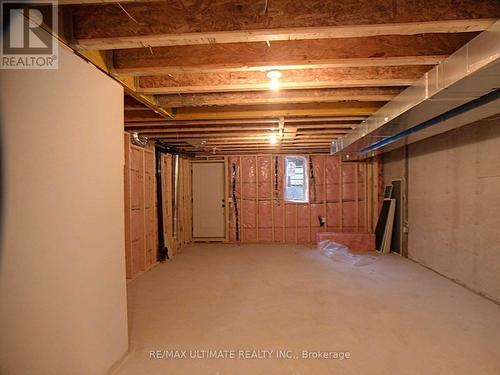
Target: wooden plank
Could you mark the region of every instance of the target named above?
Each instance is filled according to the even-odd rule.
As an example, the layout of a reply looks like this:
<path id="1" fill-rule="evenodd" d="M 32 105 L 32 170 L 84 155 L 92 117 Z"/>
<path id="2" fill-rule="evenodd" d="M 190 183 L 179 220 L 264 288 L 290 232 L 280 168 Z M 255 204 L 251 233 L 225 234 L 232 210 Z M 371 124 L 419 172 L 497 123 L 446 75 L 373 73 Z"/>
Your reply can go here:
<path id="1" fill-rule="evenodd" d="M 323 190 L 323 214 L 325 222 L 324 226 L 323 227 L 323 232 L 326 232 L 328 228 L 328 224 L 327 205 L 327 190 L 328 186 L 327 181 L 327 173 L 328 157 L 325 157 L 324 160 L 323 182 L 324 185 Z"/>
<path id="2" fill-rule="evenodd" d="M 150 128 L 129 126 L 126 130 L 136 130 L 140 135 L 157 134 L 169 134 L 173 133 L 179 135 L 186 136 L 192 133 L 205 133 L 228 132 L 238 132 L 251 130 L 256 131 L 261 130 L 274 131 L 278 130 L 278 126 L 271 126 L 267 125 L 257 126 L 250 126 L 245 125 L 241 126 L 231 126 L 221 127 L 217 126 L 191 127 L 154 127 Z M 300 132 L 314 132 L 336 130 L 342 130 L 346 131 L 355 128 L 358 124 L 353 123 L 351 124 L 323 124 L 317 125 L 313 124 L 299 125 Z"/>
<path id="3" fill-rule="evenodd" d="M 132 254 L 131 235 L 130 231 L 131 221 L 131 184 L 130 177 L 131 179 L 130 168 L 130 134 L 126 133 L 124 135 L 124 152 L 125 156 L 124 173 L 124 190 L 125 226 L 125 248 L 126 270 L 126 278 L 130 280 L 133 276 L 132 269 Z"/>
<path id="4" fill-rule="evenodd" d="M 319 59 L 291 60 L 287 59 L 271 61 L 243 62 L 239 63 L 235 62 L 223 64 L 191 65 L 187 65 L 188 61 L 181 63 L 184 65 L 166 65 L 167 62 L 159 61 L 157 65 L 149 66 L 127 66 L 127 62 L 117 61 L 124 66 L 114 68 L 113 71 L 117 76 L 125 75 L 134 76 L 143 76 L 158 75 L 178 73 L 210 73 L 233 72 L 266 72 L 270 70 L 298 70 L 336 68 L 401 66 L 437 65 L 449 55 L 443 54 L 436 55 L 418 55 L 398 56 L 353 58 Z"/>
<path id="5" fill-rule="evenodd" d="M 270 163 L 271 170 L 270 172 L 271 176 L 270 181 L 271 206 L 271 221 L 272 241 L 274 244 L 275 240 L 275 221 L 274 214 L 275 216 L 274 209 L 275 202 L 276 196 L 275 198 L 274 183 L 276 177 L 277 179 L 277 176 L 275 176 L 275 165 L 274 167 L 275 160 L 273 156 L 269 156 L 271 162 Z"/>
<path id="6" fill-rule="evenodd" d="M 343 229 L 343 179 L 343 163 L 340 157 L 338 157 L 339 163 L 339 187 L 340 193 L 339 197 L 340 215 L 340 230 L 342 233 Z"/>
<path id="7" fill-rule="evenodd" d="M 235 140 L 209 140 L 204 144 L 198 144 L 200 140 L 186 141 L 167 141 L 167 143 L 177 146 L 193 147 L 197 147 L 199 148 L 216 146 L 221 147 L 227 146 L 232 147 L 244 147 L 245 145 L 252 146 L 270 146 L 275 148 L 289 146 L 295 146 L 297 147 L 309 145 L 322 145 L 326 147 L 330 145 L 331 141 L 330 139 L 309 139 L 299 142 L 292 140 L 282 141 L 280 145 L 270 145 L 267 139 L 249 139 L 245 140 L 237 139 Z"/>
<path id="8" fill-rule="evenodd" d="M 243 203 L 243 192 L 242 171 L 243 167 L 242 163 L 242 159 L 240 155 L 239 158 L 239 173 L 240 193 L 240 221 L 240 229 L 239 234 L 240 242 L 243 242 L 244 236 L 244 230 L 243 219 L 244 221 L 243 208 L 244 204 Z"/>
<path id="9" fill-rule="evenodd" d="M 474 19 L 442 20 L 422 22 L 392 23 L 356 25 L 305 27 L 274 29 L 266 29 L 186 33 L 170 34 L 155 34 L 132 36 L 106 37 L 99 37 L 84 39 L 77 39 L 75 43 L 78 49 L 93 49 L 106 50 L 151 47 L 208 44 L 233 43 L 266 42 L 297 40 L 353 38 L 392 35 L 410 35 L 430 33 L 445 33 L 478 32 L 483 31 L 494 23 L 495 19 L 488 18 L 486 19 Z M 78 0 L 63 0 L 63 4 L 67 1 L 80 1 Z"/>
<path id="10" fill-rule="evenodd" d="M 254 158 L 255 165 L 256 177 L 255 181 L 256 187 L 255 210 L 255 215 L 256 215 L 255 219 L 256 227 L 256 233 L 257 243 L 259 240 L 259 172 L 258 157 L 256 154 Z"/>
<path id="11" fill-rule="evenodd" d="M 282 72 L 282 76 L 279 81 L 281 89 L 299 89 L 355 87 L 406 86 L 410 85 L 432 68 L 428 66 L 413 66 L 411 67 L 378 67 L 295 70 L 289 70 Z M 191 93 L 269 90 L 269 80 L 264 72 L 241 72 L 235 73 L 229 72 L 227 73 L 176 73 L 160 76 L 138 77 L 138 91 L 145 94 L 156 94 Z"/>
<path id="12" fill-rule="evenodd" d="M 202 84 L 195 82 L 181 86 L 185 81 L 180 80 L 175 83 L 166 81 L 161 76 L 155 76 L 151 77 L 143 77 L 148 79 L 144 84 L 148 86 L 143 86 L 139 89 L 141 93 L 150 95 L 169 94 L 198 93 L 221 92 L 246 91 L 264 91 L 269 90 L 269 81 L 262 80 L 256 83 L 231 83 L 230 79 L 226 82 L 222 83 Z M 280 89 L 310 89 L 333 88 L 383 87 L 395 87 L 410 86 L 428 70 L 427 68 L 421 75 L 402 78 L 388 78 L 358 79 L 356 75 L 345 75 L 342 79 L 316 80 L 313 77 L 306 81 L 293 81 L 280 83 Z M 196 78 L 185 76 L 187 79 Z M 174 114 L 171 118 L 177 118 Z M 133 119 L 127 119 L 127 121 L 133 121 Z M 354 78 L 346 78 L 344 77 L 356 77 Z M 295 103 L 291 101 L 287 103 Z M 304 101 L 299 102 L 304 104 Z"/>
<path id="13" fill-rule="evenodd" d="M 387 36 L 360 38 L 286 41 L 273 43 L 271 48 L 264 43 L 243 43 L 147 48 L 113 50 L 113 68 L 115 73 L 133 76 L 190 73 L 244 72 L 265 71 L 273 69 L 285 70 L 334 68 L 389 66 L 435 65 L 475 37 L 478 33 L 459 33 L 455 34 L 428 34 L 409 36 Z"/>
<path id="14" fill-rule="evenodd" d="M 359 179 L 358 172 L 358 163 L 354 163 L 355 167 L 355 196 L 356 218 L 355 222 L 356 232 L 359 232 L 359 188 L 358 177 Z"/>
<path id="15" fill-rule="evenodd" d="M 387 101 L 391 100 L 402 91 L 402 88 L 392 87 L 364 87 L 362 88 L 351 88 L 296 90 L 287 90 L 248 92 L 227 92 L 196 94 L 170 95 L 161 95 L 157 96 L 157 101 L 159 105 L 171 108 L 180 107 L 212 105 L 231 105 L 244 103 L 248 105 L 257 104 L 296 103 L 323 102 L 333 102 L 350 100 L 361 101 Z"/>
<path id="16" fill-rule="evenodd" d="M 228 192 L 230 191 L 229 184 L 229 162 L 227 157 L 224 157 L 224 197 L 225 219 L 225 242 L 229 242 L 230 240 L 230 219 L 229 202 L 228 198 L 230 193 Z"/>
<path id="17" fill-rule="evenodd" d="M 273 105 L 265 106 L 243 106 L 205 107 L 196 107 L 180 108 L 175 115 L 175 120 L 215 120 L 245 118 L 264 118 L 275 117 L 298 116 L 351 116 L 370 115 L 381 107 L 384 102 L 353 102 L 344 102 L 342 103 L 334 103 L 320 104 L 308 103 L 297 105 L 281 105 L 277 106 Z"/>
<path id="18" fill-rule="evenodd" d="M 253 131 L 244 131 L 228 133 L 207 133 L 185 134 L 154 133 L 145 133 L 150 137 L 160 138 L 172 140 L 183 141 L 200 139 L 213 140 L 225 140 L 264 139 L 268 140 L 272 132 L 268 130 L 263 132 Z M 303 132 L 299 134 L 284 132 L 284 139 L 294 138 L 298 140 L 310 138 L 320 139 L 318 138 L 326 138 L 337 135 L 343 135 L 347 133 L 348 129 L 344 129 L 340 130 L 332 130 L 321 132 Z"/>
<path id="19" fill-rule="evenodd" d="M 206 120 L 198 120 L 192 121 L 186 120 L 182 121 L 161 120 L 155 119 L 151 121 L 144 121 L 146 120 L 128 122 L 124 123 L 126 128 L 153 127 L 161 127 L 166 126 L 173 127 L 180 126 L 178 127 L 216 125 L 239 125 L 237 126 L 252 124 L 279 124 L 279 118 L 269 118 L 255 119 L 236 118 L 232 119 Z M 312 117 L 308 116 L 306 117 L 284 118 L 284 123 L 318 123 L 325 124 L 337 122 L 352 122 L 365 120 L 367 116 L 358 116 Z"/>

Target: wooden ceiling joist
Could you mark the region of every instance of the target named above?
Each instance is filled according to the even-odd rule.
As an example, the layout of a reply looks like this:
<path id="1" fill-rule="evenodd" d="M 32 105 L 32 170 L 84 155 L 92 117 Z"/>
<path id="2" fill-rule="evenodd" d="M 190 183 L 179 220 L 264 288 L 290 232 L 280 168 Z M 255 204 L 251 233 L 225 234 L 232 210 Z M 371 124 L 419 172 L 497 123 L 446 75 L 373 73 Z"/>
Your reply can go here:
<path id="1" fill-rule="evenodd" d="M 286 104 L 282 105 L 252 106 L 191 107 L 179 108 L 174 117 L 177 120 L 207 120 L 224 119 L 247 118 L 264 118 L 275 117 L 298 116 L 304 117 L 307 116 L 351 116 L 370 115 L 374 112 L 379 109 L 383 102 L 340 102 L 338 103 L 322 103 L 324 104 L 309 103 L 297 105 Z"/>
<path id="2" fill-rule="evenodd" d="M 172 108 L 177 107 L 187 107 L 209 105 L 232 105 L 244 103 L 249 104 L 301 103 L 318 102 L 359 101 L 387 101 L 391 100 L 402 91 L 402 88 L 394 87 L 378 87 L 368 88 L 365 87 L 361 88 L 351 88 L 296 90 L 286 90 L 251 92 L 229 92 L 197 94 L 171 95 L 158 95 L 157 100 L 160 105 Z"/>
<path id="3" fill-rule="evenodd" d="M 136 67 L 129 66 L 121 67 L 115 67 L 112 73 L 121 75 L 140 76 L 160 75 L 176 73 L 207 73 L 230 72 L 265 72 L 272 70 L 318 69 L 333 68 L 368 67 L 381 66 L 407 66 L 430 65 L 436 65 L 445 59 L 447 55 L 442 54 L 438 55 L 417 55 L 380 57 L 350 58 L 322 59 L 314 60 L 310 59 L 296 60 L 282 59 L 280 64 L 279 60 L 271 61 L 241 63 L 235 62 L 225 64 L 203 65 L 199 64 L 186 66 L 184 65 L 162 65 L 161 60 L 156 66 Z"/>
<path id="4" fill-rule="evenodd" d="M 482 19 L 441 20 L 437 21 L 379 24 L 312 27 L 231 31 L 187 33 L 173 34 L 161 34 L 81 39 L 76 39 L 76 46 L 80 49 L 97 49 L 104 50 L 170 46 L 233 43 L 266 42 L 297 40 L 324 39 L 354 38 L 393 35 L 410 35 L 430 33 L 451 33 L 483 31 L 493 24 L 495 19 Z"/>
<path id="5" fill-rule="evenodd" d="M 247 134 L 243 136 L 236 134 L 222 134 L 215 136 L 199 135 L 201 134 L 192 135 L 174 136 L 176 135 L 161 133 L 149 134 L 148 137 L 153 138 L 158 138 L 167 139 L 172 141 L 185 142 L 191 140 L 205 140 L 210 142 L 221 141 L 243 141 L 253 139 L 259 139 L 267 141 L 272 132 L 263 133 Z M 286 133 L 283 135 L 283 139 L 294 139 L 298 141 L 306 139 L 315 139 L 322 140 L 340 135 L 343 135 L 347 133 L 346 131 L 339 131 L 337 132 L 332 132 L 327 134 L 319 135 L 320 134 L 295 135 L 292 133 Z"/>
<path id="6" fill-rule="evenodd" d="M 126 128 L 130 131 L 137 131 L 140 135 L 157 134 L 168 134 L 166 133 L 185 134 L 198 133 L 203 134 L 208 133 L 210 134 L 224 131 L 227 132 L 238 132 L 250 130 L 255 131 L 263 131 L 261 130 L 275 131 L 279 130 L 278 126 L 245 126 L 217 127 L 203 127 L 185 128 L 181 127 L 171 128 L 170 127 L 164 128 Z M 352 130 L 357 124 L 330 124 L 328 125 L 306 125 L 300 127 L 300 131 L 304 132 L 307 131 L 316 131 L 327 132 L 331 130 Z"/>
<path id="7" fill-rule="evenodd" d="M 199 143 L 199 141 L 194 140 L 189 143 L 182 144 L 178 142 L 175 142 L 162 139 L 165 143 L 170 144 L 174 146 L 180 146 L 189 145 L 195 147 L 207 147 L 234 148 L 238 147 L 244 149 L 252 146 L 257 147 L 257 146 L 262 147 L 292 147 L 318 146 L 327 147 L 331 144 L 331 140 L 337 139 L 333 136 L 330 140 L 321 140 L 317 141 L 313 140 L 306 141 L 299 143 L 294 143 L 290 140 L 275 144 L 272 145 L 265 141 L 259 140 L 233 141 L 223 142 L 215 142 Z"/>
<path id="8" fill-rule="evenodd" d="M 428 66 L 414 66 L 410 67 L 380 67 L 346 68 L 304 70 L 290 70 L 282 72 L 280 83 L 280 89 L 302 89 L 325 88 L 400 86 L 409 86 L 431 68 Z M 138 77 L 139 91 L 146 94 L 202 93 L 213 92 L 222 92 L 262 90 L 269 91 L 269 80 L 264 72 L 230 72 L 228 73 L 196 73 L 190 74 L 184 73 L 159 76 Z"/>
<path id="9" fill-rule="evenodd" d="M 280 122 L 280 118 L 254 118 L 250 119 L 244 118 L 235 118 L 231 119 L 207 120 L 182 121 L 160 120 L 156 119 L 149 121 L 139 121 L 125 122 L 125 127 L 128 128 L 152 127 L 177 126 L 195 126 L 218 125 L 237 125 L 260 124 L 276 124 Z M 333 116 L 316 117 L 312 116 L 292 117 L 284 117 L 284 123 L 303 123 L 305 124 L 314 123 L 328 124 L 333 123 L 348 123 L 366 120 L 367 115 L 363 116 Z"/>

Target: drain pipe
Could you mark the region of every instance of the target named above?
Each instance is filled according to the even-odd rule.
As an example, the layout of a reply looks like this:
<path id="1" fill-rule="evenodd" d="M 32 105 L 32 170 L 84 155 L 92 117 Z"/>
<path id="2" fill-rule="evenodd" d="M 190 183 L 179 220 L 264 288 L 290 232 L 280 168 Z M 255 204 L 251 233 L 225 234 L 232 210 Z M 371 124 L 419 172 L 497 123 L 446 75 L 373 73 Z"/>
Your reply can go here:
<path id="1" fill-rule="evenodd" d="M 134 144 L 140 147 L 146 147 L 148 144 L 148 138 L 139 136 L 140 135 L 136 132 L 134 132 L 132 133 L 131 142 Z"/>

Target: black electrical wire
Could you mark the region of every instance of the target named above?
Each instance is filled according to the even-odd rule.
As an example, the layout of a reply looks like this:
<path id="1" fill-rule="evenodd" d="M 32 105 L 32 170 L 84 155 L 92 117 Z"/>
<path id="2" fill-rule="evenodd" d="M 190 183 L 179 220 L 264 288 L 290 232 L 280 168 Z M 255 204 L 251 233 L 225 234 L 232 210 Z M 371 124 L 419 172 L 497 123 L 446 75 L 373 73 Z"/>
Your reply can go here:
<path id="1" fill-rule="evenodd" d="M 313 161 L 311 156 L 309 156 L 309 162 L 310 174 L 311 186 L 313 194 L 313 199 L 312 199 L 315 203 L 316 199 L 316 188 L 315 181 L 314 168 Z"/>

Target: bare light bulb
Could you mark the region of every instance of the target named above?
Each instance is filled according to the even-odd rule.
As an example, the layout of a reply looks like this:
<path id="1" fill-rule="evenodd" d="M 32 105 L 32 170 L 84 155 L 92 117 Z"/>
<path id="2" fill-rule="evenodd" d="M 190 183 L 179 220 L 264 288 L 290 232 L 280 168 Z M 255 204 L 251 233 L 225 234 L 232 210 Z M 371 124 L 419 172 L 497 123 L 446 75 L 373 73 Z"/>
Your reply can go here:
<path id="1" fill-rule="evenodd" d="M 280 85 L 278 79 L 271 79 L 269 83 L 269 86 L 271 90 L 278 90 Z"/>
<path id="2" fill-rule="evenodd" d="M 270 134 L 269 139 L 269 143 L 272 144 L 276 144 L 277 142 L 277 138 L 275 133 L 271 133 L 273 134 Z"/>
<path id="3" fill-rule="evenodd" d="M 280 71 L 276 70 L 272 70 L 272 71 L 267 72 L 266 76 L 270 79 L 269 86 L 271 90 L 278 90 L 280 85 L 279 81 L 279 77 L 280 79 L 282 75 Z"/>

